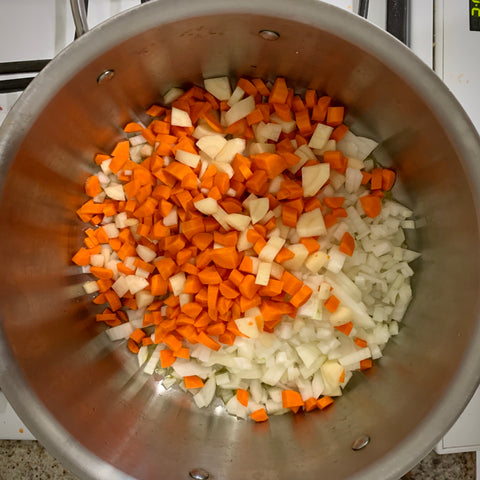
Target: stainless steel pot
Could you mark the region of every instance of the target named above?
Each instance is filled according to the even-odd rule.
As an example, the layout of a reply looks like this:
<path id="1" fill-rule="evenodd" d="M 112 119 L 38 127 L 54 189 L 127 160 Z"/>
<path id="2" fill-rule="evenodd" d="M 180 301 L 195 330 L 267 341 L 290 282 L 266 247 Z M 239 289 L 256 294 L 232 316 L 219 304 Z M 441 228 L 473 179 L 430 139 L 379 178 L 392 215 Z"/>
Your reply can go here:
<path id="1" fill-rule="evenodd" d="M 470 397 L 480 377 L 479 280 L 480 267 L 478 210 L 480 185 L 479 138 L 464 112 L 439 79 L 403 45 L 361 19 L 315 0 L 204 0 L 200 3 L 183 0 L 163 0 L 141 6 L 104 23 L 63 51 L 31 84 L 7 118 L 0 133 L 0 157 L 3 187 L 0 209 L 1 253 L 0 300 L 2 321 L 0 383 L 9 400 L 36 437 L 73 472 L 85 479 L 165 478 L 186 480 L 193 469 L 205 469 L 214 479 L 395 479 L 418 461 L 449 428 Z M 69 263 L 72 253 L 80 246 L 82 225 L 73 213 L 83 200 L 82 186 L 97 151 L 108 151 L 120 136 L 123 123 L 142 116 L 142 111 L 170 87 L 221 74 L 269 77 L 285 75 L 293 86 L 318 88 L 348 106 L 348 120 L 354 131 L 381 140 L 378 156 L 392 161 L 403 183 L 402 198 L 414 209 L 421 225 L 410 244 L 424 253 L 415 266 L 414 298 L 399 336 L 390 342 L 384 356 L 370 372 L 357 375 L 332 409 L 307 415 L 274 417 L 266 424 L 238 421 L 215 409 L 198 411 L 187 394 L 160 391 L 155 378 L 136 373 L 135 362 L 120 344 L 111 344 L 93 320 L 94 309 L 79 285 L 87 278 Z M 362 435 L 370 435 L 371 442 L 358 452 L 351 449 L 352 443 Z M 266 41 L 257 33 L 263 29 L 279 33 L 278 41 Z M 115 71 L 110 81 L 97 81 L 107 68 Z"/>

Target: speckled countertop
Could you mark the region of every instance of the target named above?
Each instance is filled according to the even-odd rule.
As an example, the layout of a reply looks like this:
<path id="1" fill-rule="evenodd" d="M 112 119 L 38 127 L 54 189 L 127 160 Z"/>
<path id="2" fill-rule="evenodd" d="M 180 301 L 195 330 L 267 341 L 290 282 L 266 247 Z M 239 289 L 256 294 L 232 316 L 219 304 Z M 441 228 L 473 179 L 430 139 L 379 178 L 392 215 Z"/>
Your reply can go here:
<path id="1" fill-rule="evenodd" d="M 44 448 L 36 441 L 0 441 L 0 480 L 76 480 L 77 478 L 66 470 L 62 465 L 46 452 Z M 417 466 L 410 472 L 404 476 L 402 480 L 475 480 L 475 453 L 470 453 L 447 455 L 438 455 L 432 452 Z"/>

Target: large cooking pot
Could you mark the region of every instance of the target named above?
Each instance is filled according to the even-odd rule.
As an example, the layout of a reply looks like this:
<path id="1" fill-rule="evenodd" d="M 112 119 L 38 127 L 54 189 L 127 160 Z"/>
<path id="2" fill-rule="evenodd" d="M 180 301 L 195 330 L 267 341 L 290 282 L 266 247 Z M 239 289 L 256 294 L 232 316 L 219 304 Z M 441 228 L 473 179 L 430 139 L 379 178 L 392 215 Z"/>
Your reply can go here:
<path id="1" fill-rule="evenodd" d="M 439 79 L 402 44 L 360 18 L 315 0 L 164 0 L 140 6 L 100 25 L 67 48 L 39 74 L 10 112 L 0 132 L 0 160 L 3 191 L 0 205 L 1 299 L 0 382 L 2 390 L 33 434 L 74 473 L 85 479 L 169 479 L 205 478 L 224 479 L 397 479 L 423 456 L 454 422 L 476 387 L 480 374 L 479 281 L 480 265 L 479 242 L 480 140 L 467 116 Z M 121 136 L 121 126 L 142 116 L 142 111 L 169 88 L 223 74 L 268 78 L 285 75 L 292 86 L 316 88 L 348 106 L 348 121 L 354 132 L 380 140 L 377 157 L 396 166 L 403 188 L 396 194 L 414 210 L 420 226 L 409 242 L 423 253 L 415 265 L 414 296 L 398 337 L 390 342 L 383 357 L 370 372 L 356 375 L 341 398 L 329 410 L 305 415 L 273 417 L 266 425 L 237 420 L 218 409 L 196 409 L 189 394 L 158 388 L 158 379 L 136 371 L 136 359 L 127 353 L 124 345 L 110 343 L 94 318 L 95 309 L 80 285 L 88 278 L 69 260 L 81 243 L 83 226 L 73 213 L 84 200 L 81 186 L 92 169 L 93 154 L 111 149 Z M 354 452 L 352 444 L 367 434 L 371 440 L 365 448 Z M 269 41 L 259 34 L 263 30 L 278 32 L 278 40 Z"/>

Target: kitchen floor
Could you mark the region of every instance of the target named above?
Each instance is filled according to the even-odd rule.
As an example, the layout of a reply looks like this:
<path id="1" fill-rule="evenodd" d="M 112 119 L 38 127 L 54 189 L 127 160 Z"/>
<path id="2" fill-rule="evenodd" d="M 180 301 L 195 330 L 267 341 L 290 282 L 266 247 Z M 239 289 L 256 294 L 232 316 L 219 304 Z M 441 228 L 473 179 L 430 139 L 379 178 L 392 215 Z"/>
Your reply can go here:
<path id="1" fill-rule="evenodd" d="M 66 470 L 62 465 L 46 452 L 44 448 L 36 441 L 6 441 L 0 441 L 0 480 L 76 480 L 77 478 Z M 475 480 L 476 457 L 474 453 L 442 455 L 431 452 L 425 459 L 410 472 L 405 475 L 401 480 Z"/>

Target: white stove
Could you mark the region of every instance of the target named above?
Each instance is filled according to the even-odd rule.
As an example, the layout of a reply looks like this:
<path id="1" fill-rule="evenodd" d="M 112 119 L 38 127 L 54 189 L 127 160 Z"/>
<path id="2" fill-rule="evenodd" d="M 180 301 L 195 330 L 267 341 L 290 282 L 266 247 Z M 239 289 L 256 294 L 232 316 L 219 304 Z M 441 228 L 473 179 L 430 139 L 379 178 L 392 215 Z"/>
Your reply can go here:
<path id="1" fill-rule="evenodd" d="M 478 49 L 480 45 L 480 1 L 436 0 L 410 0 L 409 46 L 420 58 L 440 76 L 462 104 L 480 131 L 480 65 L 478 61 Z M 67 0 L 7 0 L 0 3 L 0 63 L 27 60 L 50 59 L 73 40 L 75 30 Z M 437 453 L 454 453 L 470 451 L 480 451 L 480 388 L 461 416 L 436 447 Z M 34 439 L 32 435 L 17 416 L 0 391 L 0 439 Z M 138 4 L 140 0 L 90 0 L 88 15 L 89 26 L 92 27 L 119 12 Z M 387 0 L 371 0 L 367 19 L 385 30 L 387 22 Z M 0 124 L 21 92 L 0 94 Z M 325 0 L 354 13 L 358 10 L 360 0 Z M 10 77 L 0 75 L 0 81 Z"/>

